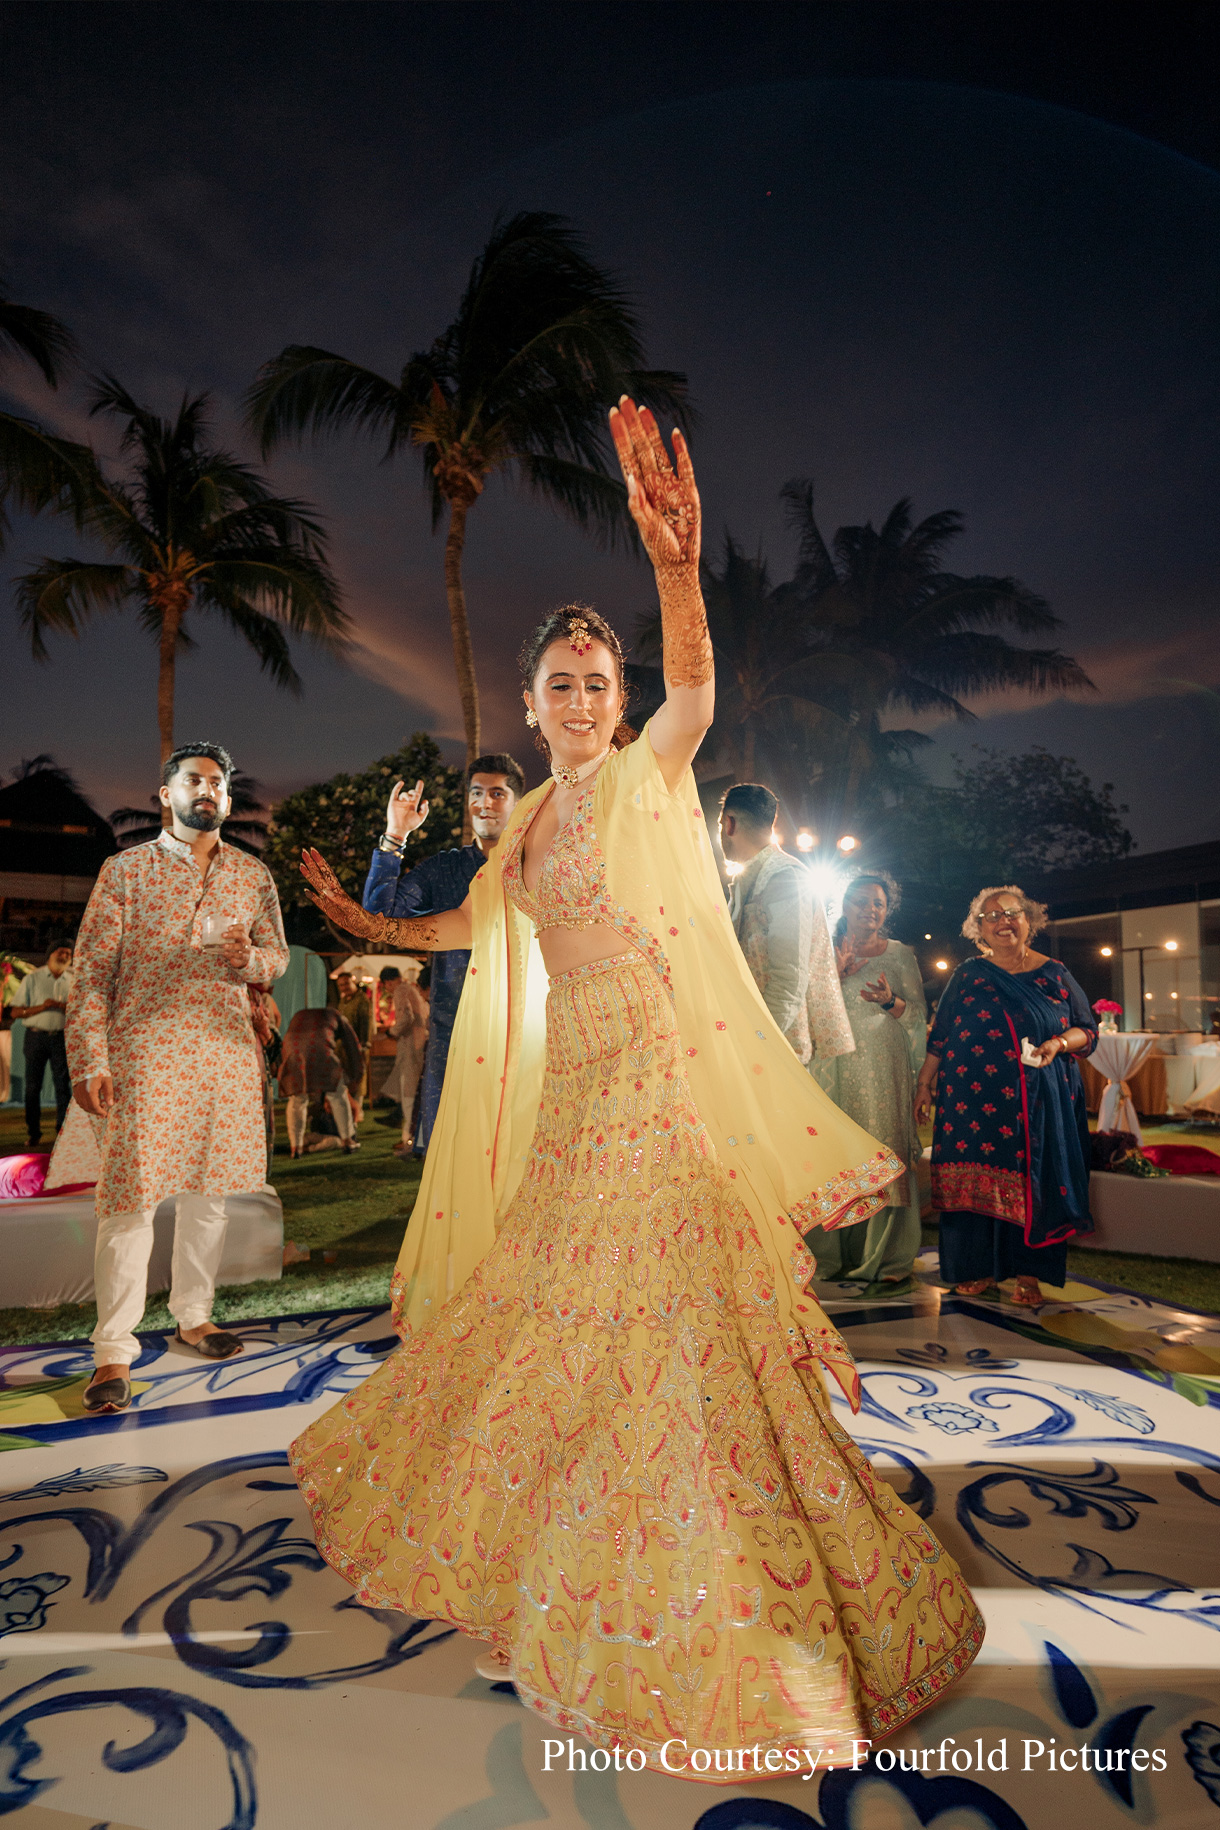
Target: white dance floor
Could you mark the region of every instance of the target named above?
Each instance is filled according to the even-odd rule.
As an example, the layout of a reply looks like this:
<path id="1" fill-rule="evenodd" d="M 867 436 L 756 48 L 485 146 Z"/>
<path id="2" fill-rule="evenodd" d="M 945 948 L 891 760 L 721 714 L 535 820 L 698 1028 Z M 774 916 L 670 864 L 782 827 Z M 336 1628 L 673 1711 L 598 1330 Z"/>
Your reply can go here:
<path id="1" fill-rule="evenodd" d="M 889 1479 L 926 1517 L 963 1566 L 989 1621 L 985 1652 L 965 1682 L 858 1770 L 711 1787 L 649 1773 L 569 1771 L 567 1744 L 547 1762 L 548 1725 L 473 1672 L 471 1645 L 438 1624 L 360 1607 L 317 1554 L 283 1451 L 305 1423 L 358 1381 L 394 1345 L 385 1313 L 362 1311 L 238 1326 L 248 1349 L 238 1361 L 212 1367 L 159 1335 L 147 1336 L 130 1414 L 91 1420 L 80 1409 L 89 1366 L 84 1343 L 0 1350 L 0 1808 L 19 1830 L 487 1830 L 526 1824 L 605 1830 L 1049 1830 L 1061 1824 L 1212 1829 L 1220 1817 L 1220 1322 L 1091 1284 L 1072 1284 L 1035 1319 L 1008 1306 L 944 1297 L 927 1275 L 916 1297 L 876 1306 L 822 1292 L 862 1365 L 866 1405 L 852 1427 Z"/>

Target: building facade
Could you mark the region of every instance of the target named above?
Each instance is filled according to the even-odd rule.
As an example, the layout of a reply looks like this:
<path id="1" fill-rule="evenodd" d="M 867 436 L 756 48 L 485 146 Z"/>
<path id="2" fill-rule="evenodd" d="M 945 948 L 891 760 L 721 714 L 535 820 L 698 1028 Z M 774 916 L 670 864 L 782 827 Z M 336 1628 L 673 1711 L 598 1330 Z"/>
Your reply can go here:
<path id="1" fill-rule="evenodd" d="M 117 850 L 111 827 L 55 769 L 38 769 L 0 789 L 0 948 L 40 962 L 50 942 L 64 933 L 74 934 L 104 859 Z"/>
<path id="2" fill-rule="evenodd" d="M 1123 1005 L 1123 1029 L 1207 1033 L 1220 1024 L 1220 841 L 1128 858 L 1111 864 L 1058 874 L 1028 888 L 1048 904 L 1052 922 L 1040 944 L 1069 967 L 1092 1001 L 1106 997 Z"/>

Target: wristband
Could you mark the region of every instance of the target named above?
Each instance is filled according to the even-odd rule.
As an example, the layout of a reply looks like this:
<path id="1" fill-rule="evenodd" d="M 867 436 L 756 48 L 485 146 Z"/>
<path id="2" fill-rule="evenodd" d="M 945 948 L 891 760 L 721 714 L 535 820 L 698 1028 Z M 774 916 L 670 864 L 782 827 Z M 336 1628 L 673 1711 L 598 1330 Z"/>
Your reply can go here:
<path id="1" fill-rule="evenodd" d="M 390 852 L 401 860 L 405 847 L 406 839 L 400 842 L 396 841 L 386 832 L 379 838 L 378 849 L 383 851 Z"/>
<path id="2" fill-rule="evenodd" d="M 887 1012 L 893 1009 L 897 1001 L 897 995 L 893 994 L 888 1001 L 880 1004 L 879 1008 L 883 1011 Z"/>

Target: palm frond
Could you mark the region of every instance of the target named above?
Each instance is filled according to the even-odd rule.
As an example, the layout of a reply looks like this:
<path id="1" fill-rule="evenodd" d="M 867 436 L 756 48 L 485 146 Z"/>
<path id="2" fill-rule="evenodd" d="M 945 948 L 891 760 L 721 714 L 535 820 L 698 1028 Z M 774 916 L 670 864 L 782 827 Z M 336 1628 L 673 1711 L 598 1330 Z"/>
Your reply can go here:
<path id="1" fill-rule="evenodd" d="M 213 607 L 228 615 L 238 610 L 272 618 L 295 634 L 308 637 L 337 656 L 349 650 L 354 629 L 330 570 L 310 556 L 287 547 L 268 545 L 215 558 L 198 576 L 196 600 L 201 608 Z"/>
<path id="2" fill-rule="evenodd" d="M 393 384 L 374 372 L 333 353 L 311 346 L 290 345 L 262 367 L 246 396 L 247 419 L 265 455 L 285 440 L 311 435 L 316 438 L 355 426 L 387 441 L 387 453 L 409 437 L 402 394 Z"/>
<path id="3" fill-rule="evenodd" d="M 77 358 L 79 352 L 75 338 L 63 323 L 51 314 L 31 307 L 19 305 L 8 297 L 6 284 L 0 278 L 0 354 L 15 354 L 26 357 L 38 367 L 51 388 L 57 387 L 62 375 L 63 367 Z"/>
<path id="4" fill-rule="evenodd" d="M 261 671 L 269 676 L 276 685 L 298 698 L 303 690 L 303 683 L 292 662 L 288 640 L 281 622 L 257 609 L 248 602 L 236 598 L 226 603 L 213 596 L 207 601 L 200 592 L 200 607 L 207 607 L 219 613 L 234 632 L 241 637 L 258 658 Z"/>
<path id="5" fill-rule="evenodd" d="M 30 634 L 33 657 L 42 662 L 50 658 L 45 639 L 48 632 L 59 631 L 79 638 L 86 623 L 95 615 L 118 609 L 135 588 L 135 580 L 126 566 L 46 558 L 36 569 L 14 581 L 21 626 Z"/>
<path id="6" fill-rule="evenodd" d="M 991 633 L 969 632 L 924 645 L 917 662 L 895 687 L 891 702 L 920 710 L 927 708 L 926 694 L 937 692 L 974 696 L 1010 690 L 1071 693 L 1096 691 L 1095 685 L 1075 658 L 1058 650 L 1020 648 Z"/>
<path id="7" fill-rule="evenodd" d="M 96 461 L 90 447 L 54 436 L 34 420 L 0 412 L 0 550 L 7 524 L 4 511 L 7 504 L 30 514 L 49 511 L 70 513 L 79 528 L 84 526 L 90 504 Z"/>
<path id="8" fill-rule="evenodd" d="M 638 547 L 638 539 L 628 511 L 626 490 L 622 482 L 591 468 L 555 457 L 521 452 L 517 458 L 518 470 L 533 493 L 548 500 L 583 531 L 590 532 L 600 547 L 613 549 L 622 544 Z"/>
<path id="9" fill-rule="evenodd" d="M 814 504 L 814 483 L 810 478 L 792 478 L 779 491 L 786 523 L 798 534 L 799 548 L 797 583 L 816 592 L 823 591 L 836 581 L 834 562 L 816 520 Z"/>
<path id="10" fill-rule="evenodd" d="M 919 641 L 974 627 L 1008 627 L 1022 634 L 1047 633 L 1063 627 L 1062 619 L 1053 613 L 1045 599 L 1013 578 L 982 575 L 970 577 L 942 574 L 929 578 L 923 600 L 916 599 L 903 633 L 906 640 Z"/>

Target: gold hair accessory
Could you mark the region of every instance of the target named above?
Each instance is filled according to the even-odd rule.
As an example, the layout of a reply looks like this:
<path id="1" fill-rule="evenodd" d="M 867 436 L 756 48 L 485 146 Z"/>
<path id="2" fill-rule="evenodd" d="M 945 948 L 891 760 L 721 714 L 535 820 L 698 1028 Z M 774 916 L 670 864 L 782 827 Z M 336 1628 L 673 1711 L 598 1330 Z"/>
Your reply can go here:
<path id="1" fill-rule="evenodd" d="M 536 712 L 533 707 L 528 707 L 525 716 L 525 721 L 528 727 L 532 729 L 536 728 L 538 724 L 538 720 Z"/>
<path id="2" fill-rule="evenodd" d="M 592 647 L 592 638 L 587 621 L 581 616 L 572 619 L 568 629 L 569 644 L 573 652 L 578 655 L 584 655 Z"/>

